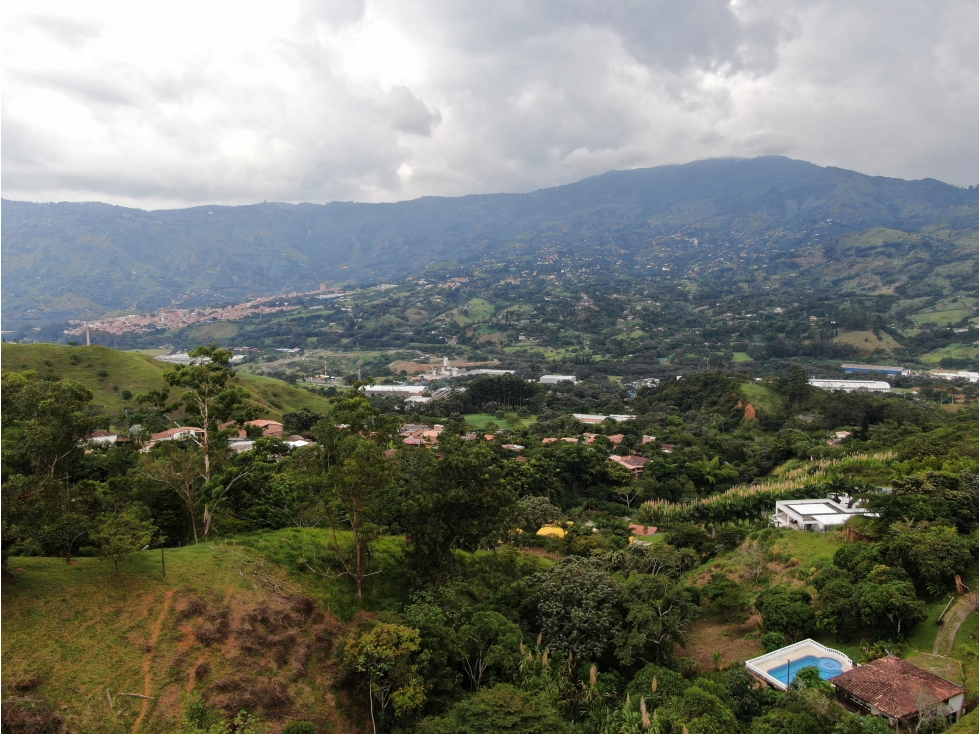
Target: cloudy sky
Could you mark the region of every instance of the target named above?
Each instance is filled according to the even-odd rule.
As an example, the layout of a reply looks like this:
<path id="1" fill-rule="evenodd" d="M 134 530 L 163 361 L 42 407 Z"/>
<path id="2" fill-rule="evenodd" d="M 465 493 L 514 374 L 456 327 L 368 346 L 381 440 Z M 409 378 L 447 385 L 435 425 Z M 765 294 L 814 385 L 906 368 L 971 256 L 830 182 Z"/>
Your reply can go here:
<path id="1" fill-rule="evenodd" d="M 912 178 L 933 177 L 964 186 L 979 183 L 979 0 L 645 0 L 614 2 L 607 0 L 334 0 L 218 1 L 5 0 L 2 5 L 2 191 L 5 198 L 39 201 L 98 200 L 149 208 L 263 201 L 391 201 L 421 196 L 528 190 L 564 183 L 607 170 L 651 166 L 721 156 L 785 155 L 874 174 Z"/>

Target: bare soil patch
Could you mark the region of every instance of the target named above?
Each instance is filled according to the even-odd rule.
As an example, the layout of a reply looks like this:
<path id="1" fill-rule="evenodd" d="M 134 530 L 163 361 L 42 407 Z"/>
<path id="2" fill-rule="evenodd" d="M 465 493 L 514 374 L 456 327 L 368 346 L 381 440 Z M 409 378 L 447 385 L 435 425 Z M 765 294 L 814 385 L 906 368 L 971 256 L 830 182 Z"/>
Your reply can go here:
<path id="1" fill-rule="evenodd" d="M 701 620 L 694 625 L 688 638 L 687 647 L 679 654 L 696 660 L 698 671 L 707 672 L 715 669 L 714 652 L 719 652 L 721 656 L 719 663 L 722 669 L 763 654 L 763 647 L 758 639 L 746 639 L 745 635 L 757 633 L 760 621 L 760 617 L 753 617 L 742 624 L 726 624 L 708 620 Z"/>

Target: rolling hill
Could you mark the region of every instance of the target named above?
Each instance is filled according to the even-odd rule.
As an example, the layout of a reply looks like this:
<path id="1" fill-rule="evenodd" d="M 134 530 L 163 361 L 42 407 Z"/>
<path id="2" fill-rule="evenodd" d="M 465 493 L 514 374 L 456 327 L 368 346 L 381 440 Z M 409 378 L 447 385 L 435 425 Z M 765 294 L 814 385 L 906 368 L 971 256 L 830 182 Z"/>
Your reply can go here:
<path id="1" fill-rule="evenodd" d="M 364 283 L 399 278 L 445 261 L 466 265 L 489 259 L 503 260 L 555 247 L 612 252 L 626 268 L 658 239 L 678 235 L 683 245 L 670 255 L 674 261 L 713 262 L 721 251 L 779 252 L 822 246 L 847 234 L 882 227 L 916 235 L 927 230 L 973 231 L 979 228 L 979 190 L 965 190 L 933 180 L 909 181 L 876 177 L 774 156 L 749 159 L 718 159 L 673 166 L 604 173 L 573 184 L 522 194 L 479 195 L 454 198 L 429 197 L 392 204 L 331 203 L 327 205 L 266 203 L 237 207 L 211 206 L 169 211 L 145 211 L 95 203 L 50 203 L 2 202 L 3 307 L 9 328 L 126 311 L 148 311 L 177 302 L 192 305 L 239 300 L 258 295 L 313 289 L 320 283 Z M 881 287 L 871 276 L 867 288 Z"/>
<path id="2" fill-rule="evenodd" d="M 4 372 L 32 370 L 41 374 L 76 380 L 94 393 L 93 404 L 107 412 L 117 413 L 127 406 L 133 407 L 132 398 L 124 398 L 124 390 L 133 394 L 164 387 L 163 374 L 170 366 L 145 354 L 121 351 L 99 346 L 76 347 L 48 344 L 25 345 L 2 343 L 2 368 Z M 283 413 L 306 409 L 321 413 L 329 402 L 323 397 L 280 380 L 239 372 L 238 379 L 264 417 L 280 419 Z"/>

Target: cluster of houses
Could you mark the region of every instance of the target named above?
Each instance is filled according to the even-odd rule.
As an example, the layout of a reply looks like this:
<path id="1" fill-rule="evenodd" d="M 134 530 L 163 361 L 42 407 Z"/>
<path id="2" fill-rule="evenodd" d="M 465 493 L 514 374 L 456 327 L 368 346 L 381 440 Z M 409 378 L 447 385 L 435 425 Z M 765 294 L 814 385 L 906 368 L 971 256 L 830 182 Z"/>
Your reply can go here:
<path id="1" fill-rule="evenodd" d="M 402 437 L 402 441 L 405 445 L 422 446 L 437 446 L 439 436 L 444 431 L 444 426 L 440 425 L 429 426 L 424 424 L 419 424 L 409 423 L 401 428 L 400 433 Z"/>
<path id="2" fill-rule="evenodd" d="M 252 449 L 255 441 L 248 437 L 247 427 L 260 428 L 263 436 L 281 439 L 292 448 L 300 448 L 314 443 L 298 435 L 285 436 L 282 422 L 266 419 L 259 419 L 246 422 L 236 435 L 229 437 L 229 449 L 239 453 Z M 205 432 L 202 428 L 191 426 L 177 426 L 166 430 L 151 434 L 148 441 L 143 444 L 140 450 L 145 453 L 161 442 L 179 440 L 201 436 Z M 130 442 L 132 438 L 97 429 L 87 436 L 86 441 L 95 444 L 113 444 Z M 220 430 L 231 429 L 236 425 L 233 421 L 219 425 Z"/>
<path id="3" fill-rule="evenodd" d="M 834 689 L 837 700 L 847 709 L 862 714 L 882 717 L 897 731 L 916 731 L 922 722 L 954 723 L 965 713 L 965 689 L 960 685 L 893 655 L 889 655 L 862 665 L 857 665 L 845 654 L 809 638 L 747 661 L 745 667 L 761 684 L 780 690 L 787 690 L 801 669 L 814 668 Z"/>

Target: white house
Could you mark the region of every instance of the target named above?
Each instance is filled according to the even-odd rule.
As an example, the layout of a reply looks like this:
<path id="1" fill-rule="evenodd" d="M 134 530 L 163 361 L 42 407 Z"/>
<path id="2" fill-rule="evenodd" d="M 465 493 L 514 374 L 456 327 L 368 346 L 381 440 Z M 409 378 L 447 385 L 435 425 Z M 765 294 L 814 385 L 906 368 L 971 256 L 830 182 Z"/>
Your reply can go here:
<path id="1" fill-rule="evenodd" d="M 823 499 L 784 500 L 776 501 L 776 509 L 772 519 L 773 524 L 778 527 L 821 532 L 842 525 L 855 516 L 869 515 L 868 511 L 846 495 L 838 501 L 829 498 Z"/>
<path id="2" fill-rule="evenodd" d="M 115 444 L 118 438 L 117 434 L 101 430 L 95 430 L 86 437 L 86 441 L 98 444 Z"/>

